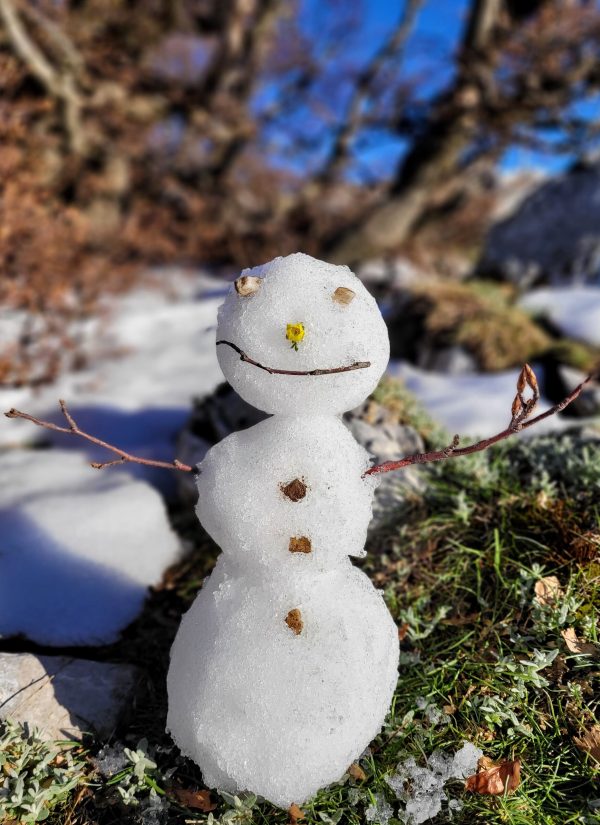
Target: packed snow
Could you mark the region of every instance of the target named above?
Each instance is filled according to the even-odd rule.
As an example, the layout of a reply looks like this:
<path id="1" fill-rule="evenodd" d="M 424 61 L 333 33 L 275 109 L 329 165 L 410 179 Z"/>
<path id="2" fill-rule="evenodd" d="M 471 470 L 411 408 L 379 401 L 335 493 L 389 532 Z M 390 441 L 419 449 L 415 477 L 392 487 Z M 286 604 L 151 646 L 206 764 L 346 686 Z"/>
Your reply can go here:
<path id="1" fill-rule="evenodd" d="M 457 433 L 462 436 L 479 437 L 488 437 L 505 429 L 510 421 L 511 405 L 515 395 L 518 370 L 489 374 L 474 374 L 456 375 L 425 371 L 403 361 L 395 361 L 390 365 L 389 374 L 402 380 L 406 386 L 421 402 L 432 418 L 452 434 Z M 532 432 L 537 434 L 566 428 L 569 424 L 559 417 L 553 416 L 539 423 Z M 540 413 L 553 405 L 542 396 L 538 405 Z"/>
<path id="2" fill-rule="evenodd" d="M 53 384 L 35 388 L 0 389 L 0 406 L 4 411 L 14 407 L 59 424 L 65 423 L 57 404 L 58 398 L 64 398 L 78 425 L 97 436 L 141 457 L 171 460 L 174 456 L 174 439 L 188 415 L 193 396 L 210 392 L 221 379 L 214 349 L 216 314 L 225 287 L 223 282 L 204 277 L 199 279 L 172 278 L 175 286 L 171 297 L 159 290 L 142 287 L 112 302 L 112 312 L 102 324 L 95 323 L 87 347 L 107 354 L 105 358 L 95 358 L 87 369 L 62 374 Z M 13 446 L 42 440 L 83 453 L 92 460 L 105 460 L 110 457 L 105 451 L 81 440 L 37 429 L 26 421 L 1 417 L 0 422 L 0 446 Z M 165 471 L 154 472 L 140 467 L 130 470 L 159 484 L 167 482 Z"/>
<path id="3" fill-rule="evenodd" d="M 218 339 L 234 343 L 253 359 L 270 368 L 302 371 L 343 367 L 359 362 L 370 362 L 368 368 L 324 376 L 274 375 L 243 362 L 236 351 L 225 345 L 218 346 L 219 362 L 227 379 L 247 402 L 270 413 L 306 415 L 339 413 L 356 407 L 376 386 L 389 360 L 389 341 L 386 327 L 375 300 L 348 267 L 337 267 L 297 253 L 242 273 L 243 277 L 257 278 L 261 285 L 257 292 L 243 300 L 232 288 L 219 311 Z M 295 351 L 285 337 L 286 324 L 303 324 L 307 333 Z M 340 288 L 355 293 L 349 303 L 338 302 L 333 295 Z M 310 267 L 312 277 L 306 277 Z"/>
<path id="4" fill-rule="evenodd" d="M 419 825 L 432 819 L 442 810 L 442 803 L 449 799 L 443 786 L 451 779 L 463 780 L 476 772 L 478 760 L 483 755 L 482 751 L 471 743 L 465 742 L 461 749 L 452 756 L 438 750 L 428 758 L 424 767 L 420 767 L 412 757 L 399 764 L 394 774 L 386 781 L 404 805 L 398 813 L 398 818 L 407 825 Z M 455 805 L 448 806 L 454 809 Z"/>
<path id="5" fill-rule="evenodd" d="M 80 456 L 64 450 L 11 450 L 0 455 L 0 477 L 11 480 L 0 488 L 0 636 L 24 635 L 38 643 L 48 645 L 96 645 L 113 641 L 141 610 L 149 586 L 159 583 L 165 568 L 177 560 L 180 548 L 178 539 L 169 526 L 164 504 L 159 494 L 146 483 L 135 479 L 127 472 L 100 473 L 92 470 Z"/>
<path id="6" fill-rule="evenodd" d="M 213 446 L 200 465 L 198 514 L 223 551 L 216 568 L 185 617 L 174 643 L 168 679 L 169 702 L 168 727 L 179 748 L 199 764 L 206 784 L 231 792 L 249 790 L 284 808 L 308 799 L 321 787 L 339 779 L 379 731 L 389 707 L 397 679 L 398 633 L 381 595 L 363 573 L 352 566 L 348 554 L 361 555 L 370 517 L 375 481 L 362 479 L 369 457 L 335 415 L 360 403 L 377 383 L 386 365 L 389 347 L 385 322 L 361 282 L 345 267 L 329 266 L 304 255 L 292 255 L 245 274 L 230 292 L 220 313 L 216 340 L 231 340 L 253 360 L 244 362 L 232 348 L 220 347 L 219 358 L 226 377 L 241 397 L 276 415 Z M 276 369 L 330 369 L 364 360 L 369 366 L 336 374 L 292 376 L 265 372 L 254 361 Z M 305 333 L 292 338 L 298 350 L 290 348 L 289 323 Z"/>
<path id="7" fill-rule="evenodd" d="M 571 287 L 569 288 L 547 288 L 534 290 L 525 295 L 521 300 L 521 306 L 532 314 L 545 317 L 563 333 L 568 336 L 585 342 L 594 346 L 600 346 L 600 287 Z"/>

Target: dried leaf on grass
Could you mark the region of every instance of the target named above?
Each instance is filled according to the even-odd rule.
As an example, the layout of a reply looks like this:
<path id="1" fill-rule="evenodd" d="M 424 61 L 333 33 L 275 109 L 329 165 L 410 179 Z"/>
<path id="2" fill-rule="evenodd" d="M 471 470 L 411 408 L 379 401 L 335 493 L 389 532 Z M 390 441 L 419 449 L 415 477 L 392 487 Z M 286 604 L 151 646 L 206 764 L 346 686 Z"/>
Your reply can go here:
<path id="1" fill-rule="evenodd" d="M 465 790 L 485 795 L 500 795 L 514 791 L 520 785 L 520 773 L 521 765 L 520 760 L 503 761 L 499 764 L 484 756 L 479 759 L 477 773 L 467 778 L 465 784 Z"/>
<path id="2" fill-rule="evenodd" d="M 210 792 L 204 789 L 196 790 L 181 788 L 174 788 L 171 792 L 172 796 L 183 806 L 193 809 L 197 809 L 206 812 L 214 811 L 217 806 L 212 800 Z"/>
<path id="3" fill-rule="evenodd" d="M 537 581 L 534 588 L 535 594 L 534 598 L 537 603 L 543 606 L 552 606 L 565 596 L 559 581 L 556 576 L 548 576 Z"/>
<path id="4" fill-rule="evenodd" d="M 352 763 L 347 770 L 347 773 L 357 781 L 365 781 L 367 777 L 364 771 L 358 763 Z"/>
<path id="5" fill-rule="evenodd" d="M 297 804 L 293 803 L 288 810 L 289 817 L 289 821 L 290 825 L 297 825 L 298 822 L 305 820 L 305 813 Z"/>
<path id="6" fill-rule="evenodd" d="M 561 634 L 569 651 L 576 654 L 583 654 L 598 655 L 600 652 L 600 648 L 595 644 L 583 641 L 578 638 L 574 628 L 568 628 L 561 631 Z"/>
<path id="7" fill-rule="evenodd" d="M 589 730 L 584 733 L 580 738 L 574 736 L 574 741 L 578 748 L 589 755 L 600 764 L 600 725 L 596 724 Z"/>

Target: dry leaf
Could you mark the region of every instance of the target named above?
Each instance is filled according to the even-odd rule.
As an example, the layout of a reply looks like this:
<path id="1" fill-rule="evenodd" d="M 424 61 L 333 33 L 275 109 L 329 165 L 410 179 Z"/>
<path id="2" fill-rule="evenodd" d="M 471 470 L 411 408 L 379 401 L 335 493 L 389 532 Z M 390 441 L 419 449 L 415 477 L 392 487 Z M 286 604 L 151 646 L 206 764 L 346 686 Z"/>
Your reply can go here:
<path id="1" fill-rule="evenodd" d="M 570 651 L 576 654 L 589 654 L 594 655 L 598 654 L 599 650 L 598 646 L 592 643 L 585 642 L 579 639 L 574 628 L 568 628 L 560 632 L 561 634 L 569 651 Z"/>
<path id="2" fill-rule="evenodd" d="M 290 825 L 296 825 L 296 823 L 305 819 L 305 814 L 301 808 L 297 804 L 293 803 L 288 810 L 289 818 Z"/>
<path id="3" fill-rule="evenodd" d="M 358 763 L 352 763 L 347 770 L 347 773 L 352 777 L 358 781 L 365 781 L 367 777 L 364 771 Z"/>
<path id="4" fill-rule="evenodd" d="M 194 790 L 182 788 L 175 788 L 170 792 L 180 804 L 186 807 L 200 810 L 204 812 L 208 812 L 213 811 L 218 806 L 212 802 L 211 795 L 208 790 Z"/>
<path id="5" fill-rule="evenodd" d="M 537 603 L 543 606 L 553 606 L 558 600 L 563 598 L 564 594 L 557 576 L 548 576 L 537 581 L 534 588 L 535 594 L 534 598 Z"/>
<path id="6" fill-rule="evenodd" d="M 600 725 L 595 724 L 590 730 L 585 732 L 581 738 L 574 737 L 574 741 L 577 747 L 589 755 L 600 764 Z"/>
<path id="7" fill-rule="evenodd" d="M 514 791 L 520 785 L 520 760 L 505 761 L 500 763 L 494 763 L 487 757 L 481 757 L 478 763 L 478 772 L 466 779 L 465 790 L 485 795 L 500 795 Z"/>
<path id="8" fill-rule="evenodd" d="M 404 623 L 398 627 L 398 637 L 400 642 L 403 641 L 406 637 L 408 633 L 409 629 L 409 626 L 406 622 Z"/>

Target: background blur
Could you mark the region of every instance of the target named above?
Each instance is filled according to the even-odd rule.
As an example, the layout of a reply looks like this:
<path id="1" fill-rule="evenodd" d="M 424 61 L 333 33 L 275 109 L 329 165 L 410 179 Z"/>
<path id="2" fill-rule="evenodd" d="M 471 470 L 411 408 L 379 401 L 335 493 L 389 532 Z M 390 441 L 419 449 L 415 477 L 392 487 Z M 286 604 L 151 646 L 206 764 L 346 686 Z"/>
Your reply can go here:
<path id="1" fill-rule="evenodd" d="M 600 267 L 600 186 L 596 162 L 600 119 L 600 7 L 589 0 L 372 0 L 368 2 L 253 0 L 0 0 L 0 141 L 0 301 L 7 325 L 0 337 L 0 379 L 7 388 L 49 381 L 64 367 L 80 367 L 84 359 L 72 322 L 91 317 L 105 294 L 130 288 L 143 272 L 162 267 L 159 279 L 168 288 L 174 266 L 228 275 L 295 249 L 358 268 L 394 317 L 404 319 L 393 342 L 394 352 L 425 368 L 498 370 L 535 356 L 556 362 L 558 335 L 509 312 L 517 291 L 543 284 L 597 284 Z M 563 347 L 558 362 L 588 370 L 594 359 L 589 334 L 581 347 Z M 424 277 L 437 282 L 423 294 Z"/>

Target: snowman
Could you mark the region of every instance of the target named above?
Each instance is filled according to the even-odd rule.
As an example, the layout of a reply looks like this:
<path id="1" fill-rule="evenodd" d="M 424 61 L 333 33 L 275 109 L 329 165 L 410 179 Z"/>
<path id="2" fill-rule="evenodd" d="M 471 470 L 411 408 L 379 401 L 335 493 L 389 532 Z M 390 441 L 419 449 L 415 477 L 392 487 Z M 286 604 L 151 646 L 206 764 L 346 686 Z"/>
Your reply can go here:
<path id="1" fill-rule="evenodd" d="M 197 517 L 223 550 L 214 570 L 183 620 L 173 645 L 168 680 L 169 706 L 167 726 L 180 749 L 200 766 L 206 785 L 230 792 L 250 791 L 283 808 L 309 799 L 318 789 L 339 779 L 380 730 L 396 685 L 399 649 L 397 630 L 383 600 L 366 575 L 352 565 L 349 556 L 362 557 L 377 476 L 365 475 L 370 457 L 344 426 L 339 415 L 361 403 L 375 387 L 390 358 L 387 330 L 375 301 L 349 268 L 335 266 L 296 253 L 244 272 L 231 288 L 218 314 L 217 353 L 225 378 L 244 399 L 272 416 L 244 432 L 233 433 L 211 449 L 199 466 Z"/>

